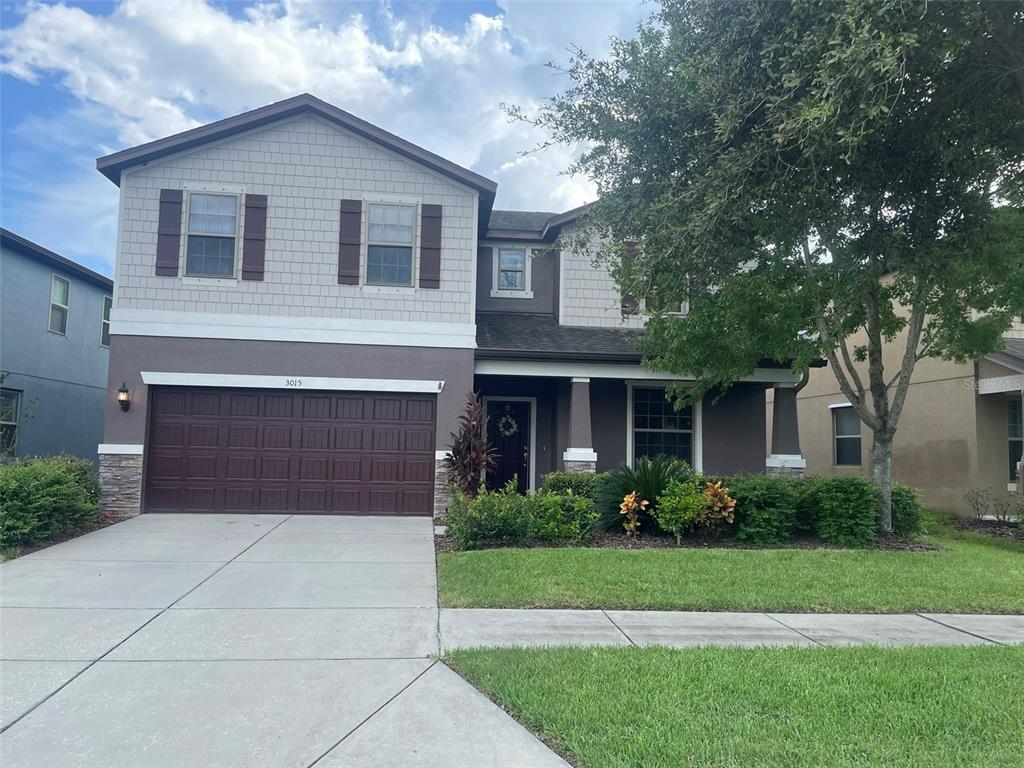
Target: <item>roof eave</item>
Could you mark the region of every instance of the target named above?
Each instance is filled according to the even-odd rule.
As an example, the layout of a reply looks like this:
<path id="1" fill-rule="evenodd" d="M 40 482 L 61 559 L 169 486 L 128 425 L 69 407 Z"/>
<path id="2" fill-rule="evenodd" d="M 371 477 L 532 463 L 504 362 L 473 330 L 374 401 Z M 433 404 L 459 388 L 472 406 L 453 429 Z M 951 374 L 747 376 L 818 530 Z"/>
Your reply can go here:
<path id="1" fill-rule="evenodd" d="M 87 281 L 109 290 L 113 290 L 113 280 L 31 241 L 4 228 L 0 228 L 0 243 L 29 257 L 74 274 Z"/>

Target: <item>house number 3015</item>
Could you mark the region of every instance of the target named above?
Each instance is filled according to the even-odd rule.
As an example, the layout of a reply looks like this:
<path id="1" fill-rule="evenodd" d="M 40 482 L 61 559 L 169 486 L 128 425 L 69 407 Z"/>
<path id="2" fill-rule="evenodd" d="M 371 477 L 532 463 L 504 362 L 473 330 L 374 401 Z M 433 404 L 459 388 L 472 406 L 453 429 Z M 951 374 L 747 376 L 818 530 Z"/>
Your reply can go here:
<path id="1" fill-rule="evenodd" d="M 286 387 L 302 387 L 303 383 L 301 379 L 291 378 L 286 378 Z"/>

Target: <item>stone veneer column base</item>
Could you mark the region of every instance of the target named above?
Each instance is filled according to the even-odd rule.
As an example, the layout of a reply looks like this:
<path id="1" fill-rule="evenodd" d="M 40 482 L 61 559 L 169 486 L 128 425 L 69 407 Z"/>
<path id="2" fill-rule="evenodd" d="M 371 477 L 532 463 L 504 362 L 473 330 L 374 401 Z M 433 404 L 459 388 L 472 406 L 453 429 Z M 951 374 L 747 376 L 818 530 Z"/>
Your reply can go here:
<path id="1" fill-rule="evenodd" d="M 434 507 L 433 514 L 435 519 L 441 520 L 445 517 L 451 498 L 448 486 L 448 472 L 442 458 L 435 458 L 435 465 L 434 494 Z"/>
<path id="2" fill-rule="evenodd" d="M 565 471 L 572 473 L 596 473 L 596 461 L 572 460 L 564 460 Z"/>
<path id="3" fill-rule="evenodd" d="M 127 518 L 141 514 L 141 504 L 143 473 L 143 456 L 139 454 L 101 454 L 99 456 L 99 474 L 101 489 L 101 512 L 108 517 Z"/>
<path id="4" fill-rule="evenodd" d="M 806 461 L 801 455 L 792 455 L 772 454 L 767 457 L 766 462 L 766 474 L 775 477 L 803 478 L 806 473 Z"/>

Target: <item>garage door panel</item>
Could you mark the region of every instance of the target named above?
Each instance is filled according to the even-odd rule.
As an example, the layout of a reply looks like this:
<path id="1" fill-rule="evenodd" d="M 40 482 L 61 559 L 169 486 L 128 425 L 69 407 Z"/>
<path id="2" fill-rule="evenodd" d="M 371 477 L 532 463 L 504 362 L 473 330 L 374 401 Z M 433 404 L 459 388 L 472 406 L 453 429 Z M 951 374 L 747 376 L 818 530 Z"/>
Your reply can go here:
<path id="1" fill-rule="evenodd" d="M 154 387 L 151 393 L 150 441 L 146 456 L 147 508 L 151 511 L 343 513 L 382 514 L 432 514 L 435 398 L 429 395 L 312 392 Z"/>

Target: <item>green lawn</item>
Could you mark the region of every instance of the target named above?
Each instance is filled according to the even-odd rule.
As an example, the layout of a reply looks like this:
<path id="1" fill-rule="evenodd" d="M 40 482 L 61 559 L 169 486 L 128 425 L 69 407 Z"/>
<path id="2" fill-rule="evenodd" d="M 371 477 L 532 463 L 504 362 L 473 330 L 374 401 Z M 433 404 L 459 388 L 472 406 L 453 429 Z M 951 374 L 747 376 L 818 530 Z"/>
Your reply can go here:
<path id="1" fill-rule="evenodd" d="M 1024 613 L 1024 544 L 944 528 L 927 540 L 949 551 L 921 552 L 868 550 L 754 549 L 670 549 L 626 550 L 573 548 L 501 549 L 439 554 L 438 562 L 441 605 L 448 607 L 513 607 L 850 612 L 945 612 Z"/>
<path id="2" fill-rule="evenodd" d="M 863 647 L 840 649 L 687 649 L 642 648 L 469 650 L 452 653 L 449 663 L 555 748 L 587 768 L 649 768 L 770 766 L 774 768 L 867 768 L 1011 767 L 1024 765 L 1024 647 L 901 648 L 889 649 Z"/>

